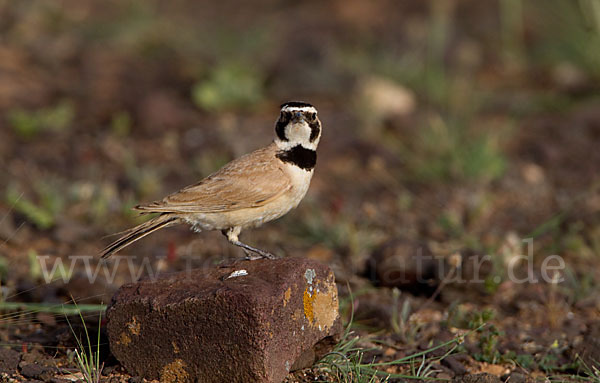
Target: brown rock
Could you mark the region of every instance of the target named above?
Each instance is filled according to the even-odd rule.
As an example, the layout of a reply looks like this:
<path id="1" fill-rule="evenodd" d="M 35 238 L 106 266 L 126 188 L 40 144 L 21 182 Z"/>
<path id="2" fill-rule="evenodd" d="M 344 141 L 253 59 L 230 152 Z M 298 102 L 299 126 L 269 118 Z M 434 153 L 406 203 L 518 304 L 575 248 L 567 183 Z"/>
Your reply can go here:
<path id="1" fill-rule="evenodd" d="M 442 359 L 441 363 L 451 369 L 454 374 L 457 375 L 464 375 L 468 372 L 464 365 L 459 361 L 458 357 L 453 355 L 449 355 L 449 356 L 443 359 Z"/>
<path id="2" fill-rule="evenodd" d="M 36 379 L 44 381 L 49 381 L 53 377 L 55 373 L 54 369 L 48 367 L 33 363 L 28 363 L 20 366 L 20 372 L 25 378 Z"/>
<path id="3" fill-rule="evenodd" d="M 147 280 L 123 286 L 115 295 L 107 312 L 109 341 L 112 353 L 130 373 L 163 382 L 199 381 L 206 382 L 281 382 L 293 367 L 299 368 L 312 364 L 316 358 L 328 351 L 341 331 L 338 309 L 337 290 L 333 274 L 329 268 L 315 261 L 301 258 L 286 258 L 274 260 L 241 261 L 227 267 L 179 273 L 153 281 Z"/>
<path id="4" fill-rule="evenodd" d="M 21 359 L 21 354 L 16 351 L 9 348 L 2 348 L 0 351 L 0 374 L 12 374 L 16 372 L 19 363 Z"/>
<path id="5" fill-rule="evenodd" d="M 502 383 L 501 379 L 494 375 L 487 373 L 480 373 L 476 374 L 471 374 L 456 378 L 452 381 L 455 383 Z"/>
<path id="6" fill-rule="evenodd" d="M 388 287 L 395 287 L 416 294 L 432 295 L 439 283 L 438 272 L 440 262 L 435 258 L 428 247 L 422 243 L 401 239 L 396 239 L 387 242 L 375 250 L 367 262 L 366 269 L 367 276 L 378 285 Z"/>
<path id="7" fill-rule="evenodd" d="M 502 379 L 504 382 L 513 383 L 536 383 L 536 379 L 528 375 L 516 372 L 512 372 L 506 376 L 503 376 Z"/>

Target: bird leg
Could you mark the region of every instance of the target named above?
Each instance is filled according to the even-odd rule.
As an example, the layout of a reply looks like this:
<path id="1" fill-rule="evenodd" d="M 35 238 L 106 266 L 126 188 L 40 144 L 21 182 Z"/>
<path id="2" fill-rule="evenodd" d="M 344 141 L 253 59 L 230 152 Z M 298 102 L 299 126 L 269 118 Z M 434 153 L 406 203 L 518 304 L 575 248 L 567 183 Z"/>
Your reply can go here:
<path id="1" fill-rule="evenodd" d="M 278 257 L 268 252 L 251 246 L 244 243 L 240 241 L 238 237 L 241 231 L 241 227 L 234 227 L 221 232 L 227 237 L 227 238 L 230 243 L 237 246 L 242 248 L 242 249 L 246 255 L 246 259 L 250 260 L 265 259 L 274 259 Z"/>

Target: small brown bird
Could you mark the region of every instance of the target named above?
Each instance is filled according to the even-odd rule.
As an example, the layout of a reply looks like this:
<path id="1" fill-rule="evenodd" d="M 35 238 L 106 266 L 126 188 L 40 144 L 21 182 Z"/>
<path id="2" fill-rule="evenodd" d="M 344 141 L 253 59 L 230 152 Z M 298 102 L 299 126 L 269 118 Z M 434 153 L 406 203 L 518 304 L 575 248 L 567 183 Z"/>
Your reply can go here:
<path id="1" fill-rule="evenodd" d="M 229 242 L 244 249 L 250 259 L 275 258 L 272 254 L 241 242 L 238 237 L 242 229 L 256 227 L 282 216 L 298 205 L 308 190 L 317 158 L 316 150 L 321 136 L 321 123 L 317 116 L 317 111 L 312 105 L 302 102 L 289 102 L 282 105 L 280 115 L 275 126 L 276 137 L 272 144 L 245 155 L 225 165 L 221 169 L 197 183 L 170 195 L 161 200 L 145 205 L 139 205 L 134 208 L 143 214 L 152 213 L 161 213 L 156 217 L 128 230 L 117 240 L 104 249 L 101 254 L 105 259 L 134 242 L 160 229 L 182 223 L 189 224 L 195 232 L 214 230 L 221 230 Z"/>

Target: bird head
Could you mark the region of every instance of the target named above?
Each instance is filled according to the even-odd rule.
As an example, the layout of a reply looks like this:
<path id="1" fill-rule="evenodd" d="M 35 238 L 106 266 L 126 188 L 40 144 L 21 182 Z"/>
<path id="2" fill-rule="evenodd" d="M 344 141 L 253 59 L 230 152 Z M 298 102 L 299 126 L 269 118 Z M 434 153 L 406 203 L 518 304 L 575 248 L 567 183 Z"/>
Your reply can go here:
<path id="1" fill-rule="evenodd" d="M 281 111 L 275 127 L 276 133 L 275 141 L 280 150 L 286 150 L 299 145 L 307 149 L 316 150 L 321 136 L 321 123 L 318 117 L 316 108 L 310 104 L 302 102 L 288 102 L 281 105 Z"/>

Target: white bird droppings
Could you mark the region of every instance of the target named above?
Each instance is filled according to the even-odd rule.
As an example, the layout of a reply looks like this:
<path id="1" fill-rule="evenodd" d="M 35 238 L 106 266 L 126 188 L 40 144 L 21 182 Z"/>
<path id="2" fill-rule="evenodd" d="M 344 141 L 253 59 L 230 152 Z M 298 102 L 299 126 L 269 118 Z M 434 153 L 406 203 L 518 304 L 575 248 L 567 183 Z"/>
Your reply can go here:
<path id="1" fill-rule="evenodd" d="M 237 277 L 244 276 L 248 275 L 248 274 L 247 270 L 243 269 L 239 270 L 237 270 L 231 273 L 226 279 L 234 278 Z"/>

